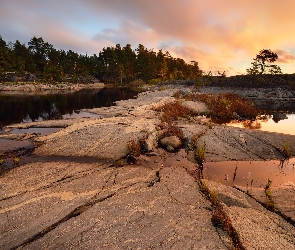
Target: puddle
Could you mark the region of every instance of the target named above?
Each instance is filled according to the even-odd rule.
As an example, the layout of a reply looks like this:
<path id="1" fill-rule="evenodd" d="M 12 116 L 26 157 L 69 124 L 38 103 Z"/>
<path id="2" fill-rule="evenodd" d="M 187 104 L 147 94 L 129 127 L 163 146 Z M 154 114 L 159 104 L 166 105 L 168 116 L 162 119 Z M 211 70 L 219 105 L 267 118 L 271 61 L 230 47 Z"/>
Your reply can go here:
<path id="1" fill-rule="evenodd" d="M 204 164 L 204 178 L 226 185 L 231 186 L 236 185 L 238 186 L 258 188 L 260 187 L 264 188 L 268 181 L 268 179 L 272 181 L 272 185 L 276 186 L 284 184 L 293 183 L 295 186 L 295 158 L 282 162 L 277 160 L 269 161 L 242 161 L 212 162 L 208 162 Z"/>
<path id="2" fill-rule="evenodd" d="M 63 128 L 52 128 L 40 127 L 37 128 L 33 127 L 35 128 L 21 129 L 14 129 L 9 132 L 11 134 L 20 134 L 35 133 L 41 135 L 47 135 L 58 131 L 62 129 Z"/>
<path id="3" fill-rule="evenodd" d="M 237 185 L 238 186 L 258 188 L 264 188 L 268 181 L 268 179 L 272 181 L 272 186 L 278 186 L 284 184 L 291 184 L 295 185 L 295 157 L 284 162 L 278 160 L 266 161 L 235 161 L 213 162 L 206 162 L 204 165 L 203 178 L 220 183 L 224 185 L 231 186 Z M 192 174 L 196 174 L 197 165 L 187 159 L 187 153 L 182 149 L 176 153 L 166 153 L 162 151 L 162 160 L 158 163 L 163 162 L 162 167 L 180 166 L 184 167 Z"/>
<path id="4" fill-rule="evenodd" d="M 0 138 L 0 152 L 10 151 L 15 150 L 17 150 L 21 148 L 29 149 L 33 149 L 34 147 L 34 145 L 32 141 L 26 140 L 22 141 L 16 140 L 4 139 Z"/>
<path id="5" fill-rule="evenodd" d="M 271 115 L 267 116 L 263 116 L 264 119 L 260 119 L 253 121 L 245 120 L 247 121 L 239 122 L 235 121 L 228 123 L 224 125 L 242 128 L 261 130 L 264 131 L 281 133 L 295 135 L 295 114 L 276 113 L 278 114 L 276 114 Z"/>

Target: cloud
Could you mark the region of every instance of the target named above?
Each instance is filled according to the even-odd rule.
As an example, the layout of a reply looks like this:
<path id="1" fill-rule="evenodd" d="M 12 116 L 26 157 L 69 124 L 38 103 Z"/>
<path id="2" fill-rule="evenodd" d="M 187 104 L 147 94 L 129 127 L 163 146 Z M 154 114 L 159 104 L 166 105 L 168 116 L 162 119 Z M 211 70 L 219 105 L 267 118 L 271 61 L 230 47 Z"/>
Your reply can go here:
<path id="1" fill-rule="evenodd" d="M 149 49 L 153 48 L 158 47 L 158 41 L 161 40 L 161 36 L 156 32 L 152 29 L 143 27 L 137 24 L 130 21 L 125 20 L 121 24 L 117 29 L 111 28 L 105 29 L 95 35 L 93 39 L 95 41 L 101 42 L 105 40 L 109 41 L 113 44 L 120 44 L 124 46 L 127 44 L 131 44 L 136 45 L 142 44 Z"/>
<path id="2" fill-rule="evenodd" d="M 257 1 L 251 0 L 246 1 L 226 0 L 151 0 L 147 1 L 129 0 L 66 0 L 62 1 L 52 0 L 48 2 L 33 0 L 17 0 L 11 1 L 5 0 L 0 2 L 0 27 L 2 38 L 10 40 L 23 39 L 23 41 L 34 36 L 42 36 L 44 40 L 52 43 L 55 47 L 74 50 L 80 53 L 98 53 L 103 47 L 112 46 L 118 43 L 124 46 L 128 43 L 135 47 L 141 44 L 148 48 L 168 50 L 171 54 L 189 61 L 194 60 L 198 61 L 201 68 L 206 71 L 213 70 L 226 70 L 230 72 L 241 72 L 243 65 L 250 64 L 252 60 L 261 49 L 270 48 L 274 51 L 278 51 L 279 58 L 278 62 L 285 65 L 294 64 L 295 38 L 294 28 L 295 18 L 294 12 L 295 6 L 295 0 L 285 0 L 284 2 L 264 0 Z M 292 67 L 288 67 L 289 72 Z"/>
<path id="3" fill-rule="evenodd" d="M 278 58 L 277 62 L 280 63 L 295 63 L 295 55 L 291 54 L 291 52 L 287 50 L 281 49 L 277 49 L 273 51 L 278 54 Z"/>

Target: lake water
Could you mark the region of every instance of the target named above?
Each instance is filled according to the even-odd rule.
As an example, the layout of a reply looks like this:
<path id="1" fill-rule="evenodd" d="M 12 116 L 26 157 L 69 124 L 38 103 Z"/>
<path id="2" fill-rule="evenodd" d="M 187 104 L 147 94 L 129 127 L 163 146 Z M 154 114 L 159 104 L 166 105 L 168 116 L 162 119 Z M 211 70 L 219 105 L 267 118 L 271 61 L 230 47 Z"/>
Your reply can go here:
<path id="1" fill-rule="evenodd" d="M 98 116 L 93 114 L 79 111 L 81 109 L 89 109 L 114 105 L 114 101 L 130 99 L 135 97 L 142 90 L 138 89 L 124 88 L 103 88 L 105 89 L 85 90 L 72 93 L 37 95 L 16 95 L 0 94 L 0 128 L 7 125 L 16 123 L 42 120 L 59 119 L 67 118 L 88 117 Z"/>
<path id="2" fill-rule="evenodd" d="M 281 113 L 281 120 L 278 120 L 275 115 L 268 115 L 262 116 L 258 119 L 254 121 L 247 120 L 241 122 L 235 121 L 229 122 L 231 123 L 226 123 L 227 126 L 231 126 L 250 129 L 266 131 L 273 132 L 288 134 L 295 135 L 295 114 L 289 114 Z"/>

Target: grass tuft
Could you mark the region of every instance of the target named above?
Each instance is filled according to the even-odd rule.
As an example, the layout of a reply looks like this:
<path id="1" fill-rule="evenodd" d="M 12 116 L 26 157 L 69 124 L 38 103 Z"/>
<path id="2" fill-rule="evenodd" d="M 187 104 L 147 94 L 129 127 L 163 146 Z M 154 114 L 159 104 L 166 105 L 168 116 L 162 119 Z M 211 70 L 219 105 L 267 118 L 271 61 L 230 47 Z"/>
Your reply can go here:
<path id="1" fill-rule="evenodd" d="M 199 164 L 202 166 L 204 164 L 206 156 L 206 146 L 205 141 L 201 147 L 196 147 L 194 154 L 194 157 L 195 159 L 198 163 Z"/>
<path id="2" fill-rule="evenodd" d="M 266 185 L 264 191 L 265 189 L 265 193 L 267 200 L 265 204 L 268 210 L 269 209 L 271 211 L 275 211 L 276 208 L 274 200 L 272 193 L 271 187 L 272 181 L 268 179 L 268 183 Z"/>
<path id="3" fill-rule="evenodd" d="M 19 163 L 20 159 L 17 157 L 15 157 L 12 159 L 15 166 L 17 166 Z"/>
<path id="4" fill-rule="evenodd" d="M 290 144 L 289 142 L 285 142 L 283 145 L 282 149 L 280 150 L 282 154 L 285 159 L 288 159 L 292 156 L 290 148 Z"/>

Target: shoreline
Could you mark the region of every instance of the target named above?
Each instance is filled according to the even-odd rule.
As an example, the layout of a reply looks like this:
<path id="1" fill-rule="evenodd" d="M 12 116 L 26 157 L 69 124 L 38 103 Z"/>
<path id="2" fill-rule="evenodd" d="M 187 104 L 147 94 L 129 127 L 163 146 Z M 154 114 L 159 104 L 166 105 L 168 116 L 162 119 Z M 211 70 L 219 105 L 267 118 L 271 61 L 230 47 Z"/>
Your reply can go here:
<path id="1" fill-rule="evenodd" d="M 70 83 L 60 83 L 56 84 L 44 83 L 36 83 L 8 84 L 0 84 L 0 94 L 35 94 L 58 93 L 73 92 L 85 89 L 97 89 L 104 88 L 106 84 L 97 82 L 98 83 L 91 83 L 87 84 L 77 83 L 78 84 Z"/>

